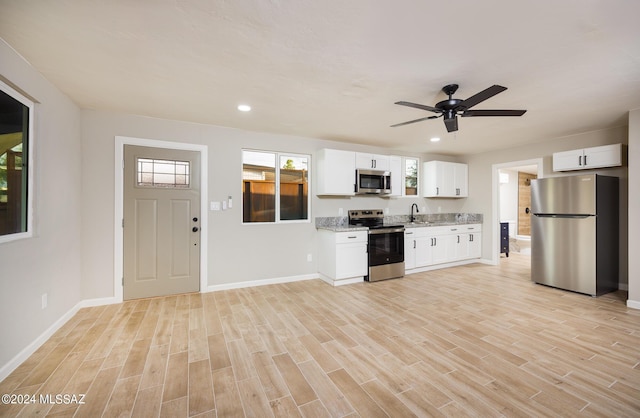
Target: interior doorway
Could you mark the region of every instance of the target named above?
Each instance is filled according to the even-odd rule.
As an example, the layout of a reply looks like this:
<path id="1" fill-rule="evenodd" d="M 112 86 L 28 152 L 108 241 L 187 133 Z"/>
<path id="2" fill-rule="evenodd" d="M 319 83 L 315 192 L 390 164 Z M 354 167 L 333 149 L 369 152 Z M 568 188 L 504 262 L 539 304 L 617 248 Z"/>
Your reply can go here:
<path id="1" fill-rule="evenodd" d="M 516 239 L 519 235 L 522 239 L 530 238 L 531 232 L 531 214 L 530 210 L 531 206 L 531 181 L 537 178 L 537 173 L 531 172 L 538 169 L 534 166 L 517 168 L 518 178 L 518 201 L 517 224 Z"/>
<path id="2" fill-rule="evenodd" d="M 494 210 L 493 210 L 496 239 L 497 244 L 493 258 L 497 264 L 501 258 L 507 258 L 505 252 L 503 234 L 506 226 L 508 230 L 508 253 L 518 253 L 526 256 L 530 255 L 530 216 L 531 199 L 530 188 L 531 180 L 542 176 L 542 159 L 535 159 L 494 165 Z"/>

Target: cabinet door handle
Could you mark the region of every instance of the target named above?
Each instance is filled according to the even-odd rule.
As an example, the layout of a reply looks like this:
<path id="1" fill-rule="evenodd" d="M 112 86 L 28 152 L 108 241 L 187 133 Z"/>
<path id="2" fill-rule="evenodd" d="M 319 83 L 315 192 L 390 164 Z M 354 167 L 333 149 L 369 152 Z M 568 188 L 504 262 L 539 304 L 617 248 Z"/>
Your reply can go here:
<path id="1" fill-rule="evenodd" d="M 356 236 L 349 236 L 346 238 L 350 239 L 354 239 L 358 237 Z"/>
<path id="2" fill-rule="evenodd" d="M 460 243 L 460 237 L 461 236 L 457 235 L 457 243 Z"/>
<path id="3" fill-rule="evenodd" d="M 584 164 L 586 167 L 587 163 L 587 155 L 585 155 L 584 158 Z"/>
<path id="4" fill-rule="evenodd" d="M 582 166 L 582 156 L 579 156 L 579 157 L 578 161 L 579 159 L 579 164 L 577 165 Z"/>
<path id="5" fill-rule="evenodd" d="M 469 241 L 472 242 L 473 242 L 474 239 L 473 234 L 470 234 L 469 237 Z"/>
<path id="6" fill-rule="evenodd" d="M 414 240 L 413 243 L 413 247 L 415 250 L 416 246 L 416 240 Z"/>
<path id="7" fill-rule="evenodd" d="M 439 195 L 439 187 L 436 187 L 436 195 Z"/>

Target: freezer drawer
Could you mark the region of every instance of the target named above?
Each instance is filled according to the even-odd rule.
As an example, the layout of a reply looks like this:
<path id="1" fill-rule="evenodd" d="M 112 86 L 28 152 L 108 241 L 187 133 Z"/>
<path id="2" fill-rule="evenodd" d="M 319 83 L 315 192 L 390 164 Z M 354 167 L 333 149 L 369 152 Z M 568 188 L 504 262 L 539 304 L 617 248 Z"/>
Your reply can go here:
<path id="1" fill-rule="evenodd" d="M 597 247 L 596 236 L 596 216 L 568 217 L 554 217 L 532 216 L 531 221 L 532 235 L 531 262 L 531 275 L 534 282 L 572 291 L 593 295 L 597 295 L 597 286 L 596 251 Z"/>

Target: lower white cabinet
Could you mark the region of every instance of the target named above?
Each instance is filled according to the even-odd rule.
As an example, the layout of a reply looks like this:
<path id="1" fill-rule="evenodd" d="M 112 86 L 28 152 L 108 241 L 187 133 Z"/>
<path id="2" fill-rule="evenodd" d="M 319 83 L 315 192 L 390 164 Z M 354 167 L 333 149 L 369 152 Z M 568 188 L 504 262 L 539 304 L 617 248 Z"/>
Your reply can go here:
<path id="1" fill-rule="evenodd" d="M 442 264 L 480 258 L 482 237 L 480 224 L 450 226 L 406 228 L 405 233 L 405 269 L 408 270 Z"/>
<path id="2" fill-rule="evenodd" d="M 368 255 L 367 251 L 368 231 L 338 232 L 327 230 L 319 230 L 318 270 L 323 280 L 334 286 L 364 281 L 364 276 L 368 274 Z"/>
<path id="3" fill-rule="evenodd" d="M 448 231 L 452 233 L 446 237 L 449 247 L 447 252 L 450 260 L 453 261 L 477 258 L 481 256 L 481 225 L 459 225 L 461 226 L 450 227 Z"/>

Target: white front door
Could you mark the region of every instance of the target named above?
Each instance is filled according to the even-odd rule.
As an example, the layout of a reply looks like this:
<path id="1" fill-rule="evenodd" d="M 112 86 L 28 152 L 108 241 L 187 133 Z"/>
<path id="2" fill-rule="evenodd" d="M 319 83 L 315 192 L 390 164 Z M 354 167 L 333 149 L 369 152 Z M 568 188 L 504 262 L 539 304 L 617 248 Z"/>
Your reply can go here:
<path id="1" fill-rule="evenodd" d="M 124 145 L 124 215 L 123 234 L 124 300 L 199 291 L 200 283 L 200 153 L 196 151 L 177 150 Z"/>

